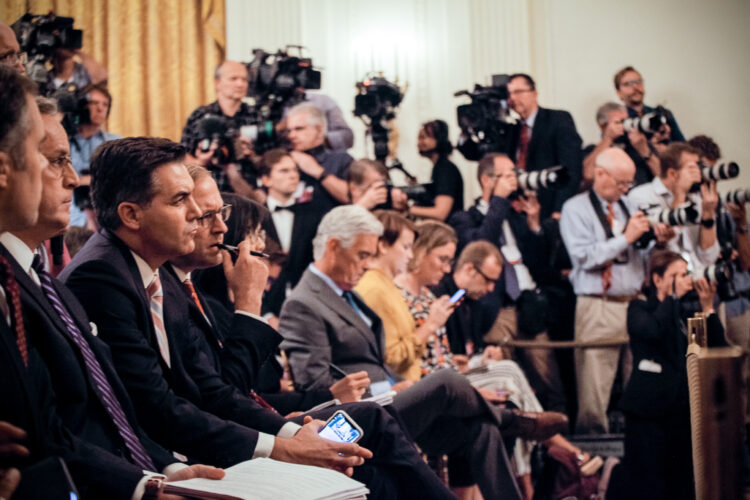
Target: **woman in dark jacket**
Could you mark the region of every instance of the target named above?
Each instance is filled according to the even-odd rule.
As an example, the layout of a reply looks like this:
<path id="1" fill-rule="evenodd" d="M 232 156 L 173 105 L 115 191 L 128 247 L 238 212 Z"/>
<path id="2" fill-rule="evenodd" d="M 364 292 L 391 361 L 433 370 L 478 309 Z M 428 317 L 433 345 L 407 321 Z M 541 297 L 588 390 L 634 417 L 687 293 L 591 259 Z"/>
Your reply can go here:
<path id="1" fill-rule="evenodd" d="M 621 402 L 626 420 L 624 469 L 627 485 L 624 498 L 657 499 L 681 499 L 694 497 L 688 388 L 686 367 L 687 333 L 687 318 L 692 315 L 682 304 L 681 299 L 694 288 L 697 293 L 703 313 L 707 315 L 708 346 L 726 345 L 723 328 L 713 308 L 716 287 L 702 278 L 694 282 L 688 273 L 686 261 L 678 254 L 670 251 L 656 251 L 650 260 L 650 277 L 646 300 L 637 299 L 630 303 L 627 316 L 627 326 L 633 358 L 633 371 Z"/>

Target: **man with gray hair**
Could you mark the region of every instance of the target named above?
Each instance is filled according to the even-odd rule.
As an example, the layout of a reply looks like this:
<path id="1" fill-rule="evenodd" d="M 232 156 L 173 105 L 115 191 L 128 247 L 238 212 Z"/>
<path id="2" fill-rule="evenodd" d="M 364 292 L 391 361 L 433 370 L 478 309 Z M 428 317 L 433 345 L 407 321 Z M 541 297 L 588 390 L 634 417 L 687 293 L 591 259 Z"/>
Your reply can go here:
<path id="1" fill-rule="evenodd" d="M 622 123 L 628 117 L 627 110 L 624 105 L 610 101 L 605 103 L 598 108 L 596 115 L 597 123 L 601 131 L 601 138 L 598 144 L 589 146 L 584 149 L 583 177 L 586 182 L 591 183 L 593 179 L 596 160 L 597 156 L 606 149 L 615 146 L 623 149 L 634 162 L 636 169 L 634 184 L 639 185 L 651 181 L 654 177 L 659 175 L 660 169 L 660 164 L 658 155 L 654 153 L 653 147 L 644 134 L 636 128 L 632 128 L 626 132 Z"/>
<path id="2" fill-rule="evenodd" d="M 306 389 L 330 386 L 338 378 L 355 371 L 366 370 L 372 383 L 368 391 L 374 395 L 391 390 L 395 391 L 392 407 L 400 416 L 406 429 L 423 451 L 429 454 L 451 454 L 456 464 L 466 461 L 468 476 L 460 478 L 467 483 L 453 486 L 466 486 L 476 482 L 485 498 L 520 498 L 508 461 L 502 436 L 523 435 L 542 440 L 567 426 L 566 416 L 555 413 L 525 413 L 514 410 L 498 410 L 490 406 L 463 376 L 452 370 L 442 370 L 432 373 L 416 383 L 405 382 L 386 365 L 384 353 L 384 331 L 382 321 L 353 290 L 369 266 L 371 258 L 375 255 L 383 226 L 370 212 L 357 204 L 333 208 L 322 220 L 313 243 L 315 261 L 310 265 L 282 308 L 278 330 L 285 339 L 280 346 L 286 351 L 296 385 Z"/>
<path id="3" fill-rule="evenodd" d="M 645 277 L 645 251 L 636 249 L 633 245 L 649 228 L 648 218 L 630 203 L 626 195 L 632 185 L 635 174 L 635 165 L 624 151 L 611 146 L 596 156 L 592 190 L 574 196 L 563 205 L 560 231 L 572 263 L 572 271 L 569 277 L 577 297 L 575 320 L 575 340 L 585 342 L 627 337 L 626 315 L 629 302 L 639 293 Z M 577 432 L 607 433 L 609 427 L 606 413 L 619 362 L 627 381 L 632 363 L 628 345 L 603 348 L 586 348 L 576 350 L 575 354 L 578 400 Z"/>
<path id="4" fill-rule="evenodd" d="M 305 185 L 313 187 L 313 206 L 322 216 L 335 206 L 349 202 L 347 181 L 349 167 L 353 161 L 352 157 L 343 151 L 336 151 L 326 148 L 325 143 L 327 128 L 327 120 L 324 112 L 311 104 L 302 103 L 291 108 L 288 113 L 286 119 L 289 140 L 293 149 L 290 154 L 301 171 L 301 179 Z"/>

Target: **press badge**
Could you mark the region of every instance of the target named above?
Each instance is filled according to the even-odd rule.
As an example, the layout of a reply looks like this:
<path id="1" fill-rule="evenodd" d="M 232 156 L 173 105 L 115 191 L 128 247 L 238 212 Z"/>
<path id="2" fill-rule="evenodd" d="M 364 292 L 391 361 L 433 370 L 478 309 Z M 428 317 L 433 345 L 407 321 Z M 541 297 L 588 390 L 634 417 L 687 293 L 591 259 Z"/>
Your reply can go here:
<path id="1" fill-rule="evenodd" d="M 662 373 L 662 366 L 654 361 L 646 359 L 644 359 L 639 362 L 638 369 L 645 372 L 656 373 Z"/>

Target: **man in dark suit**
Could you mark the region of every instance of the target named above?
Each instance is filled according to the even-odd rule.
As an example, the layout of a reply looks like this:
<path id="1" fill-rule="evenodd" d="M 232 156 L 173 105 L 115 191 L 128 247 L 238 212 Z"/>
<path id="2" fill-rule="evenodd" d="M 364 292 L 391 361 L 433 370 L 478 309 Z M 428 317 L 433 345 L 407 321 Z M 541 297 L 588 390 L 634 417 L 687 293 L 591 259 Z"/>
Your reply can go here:
<path id="1" fill-rule="evenodd" d="M 275 149 L 264 154 L 261 180 L 268 191 L 266 203 L 271 215 L 265 226 L 268 237 L 276 241 L 287 256 L 286 261 L 279 275 L 274 281 L 263 302 L 263 312 L 278 316 L 287 294 L 297 283 L 309 263 L 313 260 L 312 241 L 322 214 L 313 208 L 309 192 L 297 193 L 300 182 L 300 173 L 291 156 L 285 150 Z"/>
<path id="2" fill-rule="evenodd" d="M 503 255 L 503 273 L 494 290 L 481 299 L 485 340 L 490 343 L 502 344 L 507 340 L 522 337 L 548 341 L 547 328 L 548 322 L 546 296 L 540 288 L 548 282 L 550 273 L 549 254 L 540 219 L 540 209 L 533 193 L 518 195 L 518 185 L 512 161 L 503 153 L 489 153 L 479 162 L 477 174 L 482 188 L 482 196 L 468 210 L 455 214 L 450 221 L 458 236 L 460 249 L 472 241 L 485 240 L 496 245 Z M 534 349 L 518 352 L 509 347 L 504 347 L 504 356 L 508 359 L 515 355 L 529 375 L 530 380 L 544 407 L 557 411 L 565 411 L 565 398 L 555 357 L 550 349 Z"/>
<path id="3" fill-rule="evenodd" d="M 205 457 L 213 462 L 228 463 L 264 456 L 283 461 L 328 467 L 352 474 L 365 482 L 374 496 L 385 498 L 393 494 L 397 477 L 385 474 L 377 465 L 358 467 L 373 453 L 358 445 L 328 441 L 317 435 L 322 421 L 306 417 L 304 426 L 285 419 L 258 401 L 248 397 L 224 381 L 208 357 L 210 349 L 205 339 L 190 329 L 188 303 L 180 282 L 160 267 L 167 261 L 194 250 L 197 219 L 203 214 L 191 195 L 195 184 L 180 160 L 185 156 L 182 147 L 165 139 L 132 138 L 111 142 L 101 148 L 92 163 L 92 193 L 100 224 L 104 228 L 91 239 L 66 269 L 63 277 L 86 306 L 90 317 L 99 325 L 100 336 L 113 347 L 114 362 L 133 400 L 139 419 L 145 428 L 164 445 L 193 457 Z M 392 437 L 395 422 L 382 421 L 381 415 L 370 414 L 368 419 L 353 411 L 362 426 L 372 431 L 364 441 L 382 456 L 382 447 L 395 441 L 378 442 L 377 428 Z M 440 488 L 428 490 L 440 498 Z M 144 185 L 151 186 L 151 194 L 142 190 Z"/>
<path id="4" fill-rule="evenodd" d="M 577 193 L 582 176 L 581 138 L 577 132 L 572 116 L 566 111 L 543 108 L 538 105 L 535 81 L 527 74 L 519 73 L 510 76 L 508 85 L 509 105 L 522 119 L 516 148 L 509 156 L 514 157 L 517 168 L 526 171 L 537 171 L 554 166 L 563 166 L 569 177 L 566 187 L 543 191 L 539 195 L 543 220 L 552 215 L 558 219 L 563 203 L 569 198 Z"/>
<path id="5" fill-rule="evenodd" d="M 282 346 L 287 352 L 295 382 L 304 388 L 329 386 L 334 380 L 330 370 L 334 366 L 346 372 L 365 370 L 376 385 L 371 386 L 371 393 L 381 384 L 396 391 L 393 403 L 411 435 L 426 453 L 460 453 L 468 458 L 474 478 L 485 498 L 518 497 L 519 493 L 509 469 L 500 429 L 504 428 L 510 433 L 517 432 L 516 426 L 526 421 L 519 413 L 495 411 L 471 386 L 466 378 L 451 370 L 440 370 L 412 385 L 399 381 L 399 377 L 385 364 L 384 347 L 384 333 L 382 321 L 353 289 L 367 269 L 370 260 L 375 254 L 382 226 L 370 212 L 356 204 L 334 208 L 321 221 L 314 242 L 315 261 L 310 266 L 284 305 L 280 320 L 280 331 L 285 339 Z M 529 421 L 541 435 L 553 428 L 559 429 L 567 420 L 563 415 L 539 415 Z"/>

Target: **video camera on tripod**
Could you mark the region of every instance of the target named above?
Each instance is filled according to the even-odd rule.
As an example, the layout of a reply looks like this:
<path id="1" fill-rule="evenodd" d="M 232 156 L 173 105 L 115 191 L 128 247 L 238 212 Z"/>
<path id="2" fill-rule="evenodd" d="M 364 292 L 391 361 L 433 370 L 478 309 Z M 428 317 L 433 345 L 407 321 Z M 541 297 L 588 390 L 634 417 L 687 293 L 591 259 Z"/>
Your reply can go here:
<path id="1" fill-rule="evenodd" d="M 368 73 L 362 81 L 356 83 L 357 93 L 355 100 L 354 116 L 359 117 L 367 127 L 367 135 L 371 136 L 374 146 L 374 155 L 376 160 L 384 162 L 388 154 L 388 137 L 389 131 L 388 122 L 395 118 L 397 109 L 403 98 L 405 93 L 397 84 L 389 81 L 380 74 Z"/>

